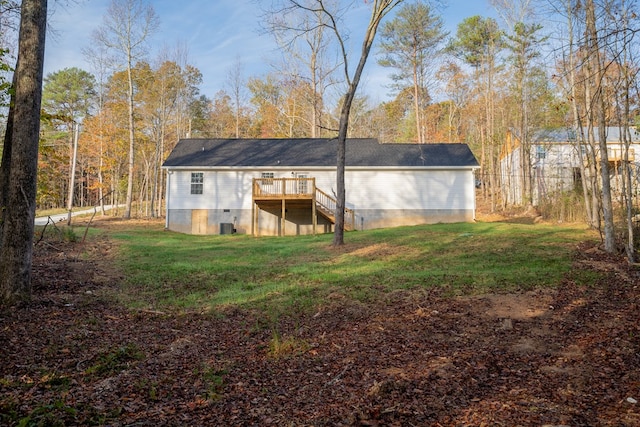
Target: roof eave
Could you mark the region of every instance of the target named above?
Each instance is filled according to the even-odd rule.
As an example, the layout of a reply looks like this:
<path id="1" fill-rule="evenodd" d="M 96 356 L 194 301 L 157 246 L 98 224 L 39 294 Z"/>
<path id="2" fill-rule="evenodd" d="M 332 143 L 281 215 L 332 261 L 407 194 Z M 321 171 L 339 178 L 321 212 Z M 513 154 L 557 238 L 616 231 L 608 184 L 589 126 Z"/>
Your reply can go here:
<path id="1" fill-rule="evenodd" d="M 163 165 L 161 169 L 172 170 L 200 170 L 223 171 L 242 170 L 247 171 L 251 170 L 258 171 L 277 171 L 279 170 L 288 171 L 292 169 L 308 171 L 331 171 L 336 170 L 335 166 L 325 167 L 327 166 L 167 166 Z M 480 169 L 480 165 L 474 165 L 431 166 L 422 165 L 420 166 L 346 166 L 344 170 L 351 170 L 355 171 L 364 170 L 450 170 L 455 169 L 459 170 Z"/>

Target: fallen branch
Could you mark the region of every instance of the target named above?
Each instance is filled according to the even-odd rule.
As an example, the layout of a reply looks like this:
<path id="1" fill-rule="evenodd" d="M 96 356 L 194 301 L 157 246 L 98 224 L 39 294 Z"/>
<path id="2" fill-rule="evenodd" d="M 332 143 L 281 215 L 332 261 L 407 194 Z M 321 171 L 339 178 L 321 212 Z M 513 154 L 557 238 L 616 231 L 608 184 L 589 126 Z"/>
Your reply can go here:
<path id="1" fill-rule="evenodd" d="M 346 365 L 340 373 L 339 373 L 333 378 L 328 382 L 327 382 L 325 386 L 329 386 L 334 384 L 338 382 L 348 370 L 351 366 L 351 364 L 347 364 L 349 365 Z"/>

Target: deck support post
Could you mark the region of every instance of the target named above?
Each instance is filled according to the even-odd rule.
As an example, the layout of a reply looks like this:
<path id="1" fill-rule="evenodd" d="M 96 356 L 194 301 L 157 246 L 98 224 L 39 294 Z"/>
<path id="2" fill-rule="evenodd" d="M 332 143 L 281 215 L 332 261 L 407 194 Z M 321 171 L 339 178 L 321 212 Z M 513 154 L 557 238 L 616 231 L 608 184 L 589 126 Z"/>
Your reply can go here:
<path id="1" fill-rule="evenodd" d="M 312 222 L 313 234 L 316 235 L 317 231 L 317 221 L 316 204 L 315 177 L 314 180 L 313 184 L 312 201 L 312 209 L 311 207 L 312 215 Z"/>
<path id="2" fill-rule="evenodd" d="M 253 190 L 252 221 L 251 232 L 256 237 L 260 237 L 259 220 L 261 208 L 277 217 L 278 204 L 281 208 L 279 226 L 276 218 L 277 236 L 286 236 L 286 223 L 287 201 L 291 202 L 289 206 L 307 210 L 310 202 L 312 232 L 315 236 L 318 232 L 318 214 L 328 220 L 331 224 L 335 224 L 335 199 L 316 187 L 316 179 L 307 177 L 301 178 L 253 178 Z M 354 211 L 345 207 L 345 229 L 355 229 Z M 300 234 L 300 224 L 296 232 Z"/>
<path id="3" fill-rule="evenodd" d="M 282 199 L 281 208 L 281 227 L 280 236 L 285 236 L 286 215 L 286 202 L 284 198 Z"/>
<path id="4" fill-rule="evenodd" d="M 256 209 L 259 209 L 254 199 L 252 203 L 251 222 L 251 232 L 252 236 L 257 237 L 256 233 L 257 229 L 257 220 Z"/>

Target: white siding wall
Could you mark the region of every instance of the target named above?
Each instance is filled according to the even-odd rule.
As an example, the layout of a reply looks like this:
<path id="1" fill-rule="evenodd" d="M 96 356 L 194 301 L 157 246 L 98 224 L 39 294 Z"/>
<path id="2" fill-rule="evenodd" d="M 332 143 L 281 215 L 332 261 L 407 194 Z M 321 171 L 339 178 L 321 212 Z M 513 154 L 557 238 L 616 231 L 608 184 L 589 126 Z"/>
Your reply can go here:
<path id="1" fill-rule="evenodd" d="M 506 156 L 501 159 L 501 171 L 503 196 L 508 204 L 521 204 L 522 202 L 523 175 L 520 173 L 521 169 L 521 147 L 517 147 Z"/>
<path id="2" fill-rule="evenodd" d="M 252 195 L 251 191 L 252 179 L 257 174 L 245 172 L 204 172 L 203 194 L 192 195 L 190 192 L 191 186 L 191 171 L 180 171 L 172 171 L 169 181 L 170 201 L 169 209 L 251 209 Z"/>
<path id="3" fill-rule="evenodd" d="M 369 228 L 437 222 L 467 221 L 474 219 L 475 203 L 474 174 L 472 170 L 347 170 L 345 175 L 347 207 L 356 210 L 358 228 Z M 252 179 L 261 177 L 261 171 L 204 171 L 203 194 L 191 195 L 191 173 L 197 170 L 174 170 L 169 173 L 167 212 L 167 227 L 173 230 L 190 233 L 218 233 L 220 223 L 233 222 L 239 232 L 251 233 Z M 296 173 L 303 173 L 316 179 L 316 187 L 332 195 L 336 187 L 336 170 L 296 170 L 294 174 L 290 169 L 285 171 L 269 170 L 263 172 L 274 172 L 274 178 L 294 178 Z M 206 211 L 206 224 L 197 226 L 194 211 Z M 270 227 L 275 230 L 278 224 L 277 218 L 262 220 L 261 224 L 274 223 Z"/>
<path id="4" fill-rule="evenodd" d="M 464 171 L 458 170 L 404 170 L 402 171 L 347 171 L 345 176 L 346 188 L 346 199 L 347 207 L 357 209 L 379 209 L 434 210 L 471 209 L 475 208 L 474 178 L 471 170 Z"/>
<path id="5" fill-rule="evenodd" d="M 347 171 L 345 175 L 347 207 L 355 209 L 469 209 L 475 207 L 474 180 L 472 171 L 454 170 L 382 171 Z M 261 177 L 261 172 L 243 171 L 230 171 L 204 172 L 203 194 L 191 195 L 191 171 L 173 171 L 170 178 L 170 209 L 251 209 L 252 197 L 252 179 Z M 302 171 L 316 178 L 316 186 L 331 195 L 336 188 L 335 171 Z M 274 178 L 293 177 L 290 171 L 280 173 L 274 172 Z"/>
<path id="6" fill-rule="evenodd" d="M 531 148 L 531 161 L 533 168 L 533 204 L 536 205 L 540 202 L 541 198 L 559 191 L 568 191 L 574 189 L 576 184 L 574 170 L 580 168 L 580 161 L 576 145 L 568 143 L 555 143 L 533 144 Z M 507 198 L 508 203 L 518 205 L 523 203 L 521 195 L 523 173 L 520 163 L 520 155 L 521 149 L 519 146 L 501 161 L 503 185 L 508 188 L 503 189 Z M 640 144 L 630 144 L 630 155 L 636 170 L 640 167 Z M 609 143 L 609 153 L 617 156 L 621 156 L 620 143 Z M 617 179 L 612 178 L 612 185 L 614 189 L 620 186 Z M 544 158 L 539 157 L 538 145 L 544 149 Z M 616 175 L 614 170 L 611 175 Z"/>

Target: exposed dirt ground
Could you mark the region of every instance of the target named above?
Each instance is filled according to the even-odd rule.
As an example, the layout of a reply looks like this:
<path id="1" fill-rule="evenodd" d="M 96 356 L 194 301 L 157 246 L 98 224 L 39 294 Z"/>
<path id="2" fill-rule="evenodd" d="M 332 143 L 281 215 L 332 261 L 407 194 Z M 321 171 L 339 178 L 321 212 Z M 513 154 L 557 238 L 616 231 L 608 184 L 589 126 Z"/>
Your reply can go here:
<path id="1" fill-rule="evenodd" d="M 252 312 L 231 309 L 222 316 L 202 314 L 173 315 L 146 311 L 127 311 L 102 297 L 103 290 L 117 288 L 120 274 L 108 265 L 113 243 L 106 239 L 89 245 L 36 245 L 34 264 L 34 295 L 32 303 L 1 313 L 0 328 L 0 425 L 20 425 L 208 426 L 640 426 L 640 276 L 636 270 L 617 257 L 608 256 L 592 244 L 576 249 L 575 268 L 604 271 L 607 277 L 599 286 L 587 288 L 567 280 L 554 290 L 449 298 L 434 290 L 418 292 L 400 291 L 367 306 L 337 297 L 308 316 L 282 319 L 274 328 Z"/>

